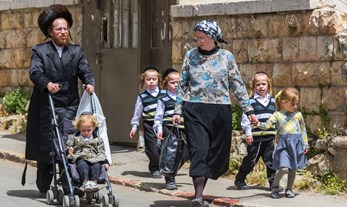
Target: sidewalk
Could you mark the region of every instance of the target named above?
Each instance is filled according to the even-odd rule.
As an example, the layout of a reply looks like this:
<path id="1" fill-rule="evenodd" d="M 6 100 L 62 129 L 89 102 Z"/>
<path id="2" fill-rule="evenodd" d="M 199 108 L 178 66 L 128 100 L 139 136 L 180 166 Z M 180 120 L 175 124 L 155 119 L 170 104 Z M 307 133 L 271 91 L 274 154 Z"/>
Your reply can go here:
<path id="1" fill-rule="evenodd" d="M 301 191 L 294 191 L 298 195 L 293 199 L 286 198 L 282 196 L 280 199 L 271 199 L 269 189 L 255 186 L 251 186 L 250 190 L 240 191 L 235 188 L 232 180 L 221 178 L 217 180 L 209 180 L 205 190 L 205 198 L 215 206 L 251 207 L 299 207 L 303 206 L 308 207 L 324 207 L 328 206 L 341 207 L 345 207 L 347 202 L 347 196 L 331 196 L 319 194 L 311 192 Z M 112 156 L 114 163 L 109 170 L 109 174 L 111 182 L 116 184 L 123 185 L 139 189 L 145 191 L 155 192 L 167 195 L 177 196 L 189 199 L 194 195 L 194 190 L 191 179 L 188 175 L 188 170 L 184 167 L 180 170 L 176 178 L 178 190 L 173 191 L 169 191 L 165 189 L 164 179 L 153 179 L 147 169 L 148 160 L 144 152 L 137 151 L 136 148 L 119 146 L 111 146 Z M 0 130 L 0 158 L 18 162 L 24 162 L 25 139 L 24 135 L 20 134 L 12 135 Z"/>

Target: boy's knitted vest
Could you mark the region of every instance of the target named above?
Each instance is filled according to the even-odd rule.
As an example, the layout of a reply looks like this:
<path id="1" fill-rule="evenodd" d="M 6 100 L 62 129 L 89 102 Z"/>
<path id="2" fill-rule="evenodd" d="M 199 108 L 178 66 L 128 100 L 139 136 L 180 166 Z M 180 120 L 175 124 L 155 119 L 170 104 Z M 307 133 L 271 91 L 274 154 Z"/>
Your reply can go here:
<path id="1" fill-rule="evenodd" d="M 255 114 L 257 118 L 260 122 L 265 122 L 267 121 L 269 117 L 264 117 L 265 114 L 271 114 L 271 115 L 276 111 L 275 100 L 272 96 L 267 106 L 265 106 L 260 103 L 252 96 L 251 98 L 250 96 L 250 103 L 252 106 L 254 110 Z M 257 128 L 252 128 L 252 135 L 255 136 L 263 136 L 276 135 L 276 130 L 273 126 L 272 128 L 265 130 L 264 130 Z"/>
<path id="2" fill-rule="evenodd" d="M 157 101 L 164 96 L 165 96 L 166 92 L 166 90 L 159 90 L 159 92 L 157 96 L 155 97 L 153 96 L 145 90 L 144 92 L 140 93 L 140 97 L 142 102 L 143 108 L 143 121 L 154 121 L 154 118 L 157 106 Z"/>
<path id="3" fill-rule="evenodd" d="M 170 96 L 166 94 L 165 96 L 161 98 L 161 101 L 163 101 L 165 107 L 164 111 L 163 120 L 163 125 L 168 126 L 173 126 L 172 118 L 174 114 L 175 104 L 175 100 L 170 97 Z M 184 127 L 183 118 L 182 116 L 179 124 L 178 127 L 183 129 Z"/>

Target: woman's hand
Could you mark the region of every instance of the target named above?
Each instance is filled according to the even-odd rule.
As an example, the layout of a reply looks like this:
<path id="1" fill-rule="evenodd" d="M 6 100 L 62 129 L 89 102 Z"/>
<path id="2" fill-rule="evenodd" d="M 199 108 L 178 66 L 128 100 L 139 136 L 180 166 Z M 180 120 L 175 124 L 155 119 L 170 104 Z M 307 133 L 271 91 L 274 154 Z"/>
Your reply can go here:
<path id="1" fill-rule="evenodd" d="M 180 122 L 181 116 L 179 115 L 174 115 L 172 119 L 173 120 L 173 124 L 179 124 Z"/>

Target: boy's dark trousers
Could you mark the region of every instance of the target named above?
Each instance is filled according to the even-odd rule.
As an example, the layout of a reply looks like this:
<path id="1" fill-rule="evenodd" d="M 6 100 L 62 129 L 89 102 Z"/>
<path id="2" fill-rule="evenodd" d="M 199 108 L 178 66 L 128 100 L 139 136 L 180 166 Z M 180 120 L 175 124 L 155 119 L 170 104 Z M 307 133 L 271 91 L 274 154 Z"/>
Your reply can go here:
<path id="1" fill-rule="evenodd" d="M 247 156 L 244 157 L 241 165 L 235 179 L 237 181 L 243 181 L 245 180 L 247 175 L 252 171 L 254 167 L 257 163 L 261 156 L 266 166 L 267 172 L 267 176 L 270 186 L 273 182 L 276 171 L 272 168 L 273 159 L 272 157 L 274 149 L 274 141 L 272 138 L 271 140 L 259 142 L 254 142 L 250 145 L 247 145 Z"/>
<path id="2" fill-rule="evenodd" d="M 100 163 L 92 163 L 82 159 L 80 159 L 76 161 L 77 168 L 82 181 L 86 179 L 89 180 L 94 181 L 98 179 L 100 175 L 101 167 Z"/>
<path id="3" fill-rule="evenodd" d="M 145 152 L 147 156 L 149 159 L 149 165 L 148 167 L 150 172 L 152 173 L 156 171 L 159 171 L 159 163 L 160 147 L 158 147 L 158 143 L 157 140 L 156 135 L 153 129 L 154 122 L 152 121 L 145 121 L 143 122 L 144 134 Z"/>

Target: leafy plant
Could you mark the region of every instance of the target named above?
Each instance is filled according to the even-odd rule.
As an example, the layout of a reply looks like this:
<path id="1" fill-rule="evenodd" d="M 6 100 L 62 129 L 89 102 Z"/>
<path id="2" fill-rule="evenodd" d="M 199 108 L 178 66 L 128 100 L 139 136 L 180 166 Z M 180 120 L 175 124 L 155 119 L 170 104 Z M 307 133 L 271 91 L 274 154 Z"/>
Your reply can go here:
<path id="1" fill-rule="evenodd" d="M 228 170 L 225 174 L 225 176 L 231 175 L 235 175 L 237 173 L 238 169 L 239 168 L 241 164 L 241 159 L 243 158 L 236 158 L 232 156 L 231 155 L 229 162 L 229 166 Z"/>
<path id="2" fill-rule="evenodd" d="M 242 109 L 239 105 L 235 104 L 232 107 L 232 129 L 235 130 L 240 130 L 242 129 L 241 126 L 242 113 L 243 113 Z"/>
<path id="3" fill-rule="evenodd" d="M 294 188 L 296 189 L 303 190 L 308 189 L 312 189 L 317 186 L 317 182 L 318 182 L 315 178 L 315 177 L 309 170 L 308 172 L 306 168 L 302 169 L 298 169 L 297 172 L 297 178 L 294 183 Z"/>
<path id="4" fill-rule="evenodd" d="M 337 175 L 329 171 L 325 171 L 323 175 L 324 176 L 318 177 L 318 178 L 322 183 L 320 187 L 326 194 L 332 195 L 336 195 L 347 191 L 347 181 L 338 177 Z"/>
<path id="5" fill-rule="evenodd" d="M 28 96 L 22 89 L 18 88 L 16 91 L 10 92 L 6 94 L 5 95 L 2 99 L 2 102 L 5 107 L 5 114 L 22 114 L 25 112 L 25 108 L 27 104 L 29 99 Z"/>
<path id="6" fill-rule="evenodd" d="M 268 182 L 266 172 L 266 166 L 263 161 L 262 159 L 259 159 L 258 163 L 256 164 L 251 172 L 247 177 L 247 181 L 252 184 L 256 184 L 261 186 L 265 186 Z"/>

